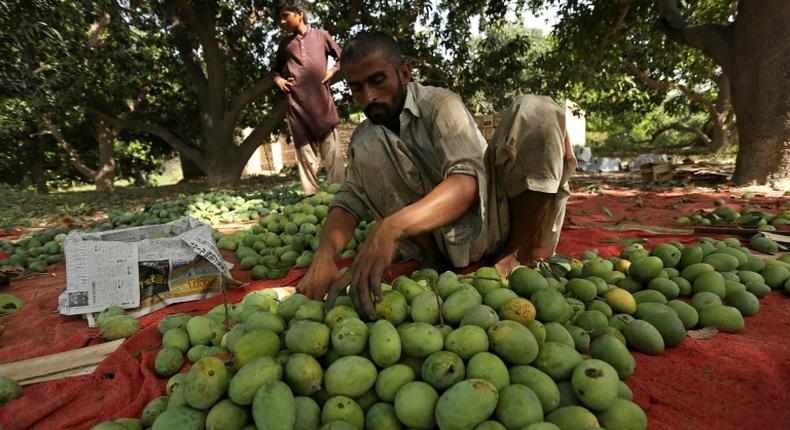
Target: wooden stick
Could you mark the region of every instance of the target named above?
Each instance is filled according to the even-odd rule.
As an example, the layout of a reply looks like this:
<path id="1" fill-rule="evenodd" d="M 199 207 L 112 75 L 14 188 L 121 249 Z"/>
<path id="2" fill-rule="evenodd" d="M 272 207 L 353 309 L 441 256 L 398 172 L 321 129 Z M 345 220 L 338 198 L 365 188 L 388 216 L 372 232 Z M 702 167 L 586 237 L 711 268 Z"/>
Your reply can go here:
<path id="1" fill-rule="evenodd" d="M 733 235 L 752 236 L 760 231 L 756 228 L 747 228 L 725 227 L 697 226 L 695 226 L 693 230 L 695 234 L 696 233 L 707 233 L 718 234 Z"/>
<path id="2" fill-rule="evenodd" d="M 25 360 L 0 365 L 0 376 L 15 380 L 22 385 L 26 385 L 47 380 L 59 379 L 71 376 L 90 373 L 104 358 L 116 350 L 123 343 L 124 339 L 118 340 L 97 345 Z"/>

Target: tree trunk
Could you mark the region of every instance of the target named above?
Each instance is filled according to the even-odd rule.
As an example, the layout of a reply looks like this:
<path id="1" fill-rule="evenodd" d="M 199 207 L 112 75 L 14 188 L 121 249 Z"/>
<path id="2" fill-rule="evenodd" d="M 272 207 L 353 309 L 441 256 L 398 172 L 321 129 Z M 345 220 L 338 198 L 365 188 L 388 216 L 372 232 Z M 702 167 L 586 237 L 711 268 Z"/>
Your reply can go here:
<path id="1" fill-rule="evenodd" d="M 732 41 L 733 50 L 731 78 L 733 101 L 738 123 L 739 149 L 733 181 L 737 184 L 767 183 L 790 190 L 790 91 L 788 86 L 790 79 L 790 3 L 785 0 L 743 0 L 739 5 L 737 18 L 733 26 Z"/>
<path id="2" fill-rule="evenodd" d="M 713 59 L 729 77 L 733 105 L 738 125 L 739 148 L 733 180 L 738 186 L 754 183 L 771 185 L 778 188 L 790 188 L 790 74 L 790 46 L 787 42 L 790 38 L 790 3 L 786 0 L 740 0 L 737 4 L 737 12 L 733 23 L 724 25 L 710 24 L 687 26 L 685 21 L 679 13 L 676 0 L 656 0 L 662 17 L 658 24 L 660 29 L 673 41 L 698 49 Z"/>
<path id="3" fill-rule="evenodd" d="M 96 120 L 95 125 L 95 132 L 99 147 L 99 162 L 94 179 L 97 191 L 114 191 L 115 168 L 114 147 L 114 141 L 118 133 L 106 122 L 102 120 Z"/>
<path id="4" fill-rule="evenodd" d="M 207 180 L 210 185 L 218 186 L 229 185 L 235 185 L 240 182 L 242 170 L 237 168 L 240 156 L 240 150 L 233 138 L 232 134 L 224 133 L 216 128 L 207 128 L 206 139 L 211 140 L 213 144 L 206 145 L 205 154 L 207 161 Z"/>
<path id="5" fill-rule="evenodd" d="M 37 191 L 40 194 L 48 194 L 48 190 L 44 169 L 45 140 L 41 136 L 37 136 L 32 142 L 32 162 L 31 168 L 33 180 Z"/>
<path id="6" fill-rule="evenodd" d="M 228 62 L 227 55 L 220 45 L 217 35 L 217 17 L 219 6 L 216 0 L 200 2 L 202 6 L 196 7 L 188 0 L 177 0 L 178 12 L 169 18 L 171 22 L 170 29 L 181 60 L 198 97 L 204 143 L 198 162 L 211 185 L 233 185 L 239 183 L 244 166 L 258 144 L 285 118 L 286 105 L 283 100 L 275 104 L 271 112 L 255 126 L 253 133 L 238 146 L 233 137 L 243 110 L 257 98 L 273 88 L 273 83 L 269 77 L 264 77 L 231 98 L 225 69 Z M 203 62 L 199 62 L 195 54 L 195 45 L 190 33 L 197 38 Z"/>
<path id="7" fill-rule="evenodd" d="M 182 154 L 180 154 L 179 157 L 184 182 L 185 181 L 195 180 L 207 177 L 206 176 L 206 173 L 202 171 L 200 167 L 194 162 L 190 159 Z"/>
<path id="8" fill-rule="evenodd" d="M 718 96 L 715 105 L 715 114 L 711 113 L 712 129 L 708 146 L 712 153 L 716 153 L 730 146 L 735 139 L 736 130 L 735 121 L 733 113 L 731 89 L 730 81 L 726 73 L 722 72 L 717 77 Z"/>

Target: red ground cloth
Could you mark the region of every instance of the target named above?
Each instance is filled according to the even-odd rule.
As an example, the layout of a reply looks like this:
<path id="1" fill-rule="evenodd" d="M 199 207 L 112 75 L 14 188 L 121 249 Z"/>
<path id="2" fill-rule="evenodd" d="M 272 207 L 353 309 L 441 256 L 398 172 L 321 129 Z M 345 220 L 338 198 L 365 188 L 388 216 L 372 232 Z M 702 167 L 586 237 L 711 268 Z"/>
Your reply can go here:
<path id="1" fill-rule="evenodd" d="M 790 332 L 790 300 L 781 293 L 773 293 L 761 301 L 761 310 L 756 316 L 747 318 L 746 330 L 736 335 L 718 334 L 705 342 L 691 339 L 657 357 L 636 353 L 637 373 L 627 381 L 634 392 L 636 402 L 646 410 L 650 429 L 785 429 L 790 419 L 790 346 L 787 337 Z M 89 429 L 92 425 L 111 418 L 138 416 L 147 402 L 162 393 L 165 381 L 153 376 L 153 360 L 162 343 L 155 324 L 165 315 L 176 312 L 204 313 L 222 301 L 218 298 L 173 306 L 142 318 L 143 330 L 129 339 L 90 375 L 24 387 L 24 396 L 0 409 L 0 424 L 7 430 L 36 429 Z M 614 224 L 624 216 L 629 218 L 622 223 L 671 226 L 674 216 L 702 207 L 710 209 L 716 196 L 663 193 L 640 193 L 641 207 L 633 208 L 636 198 L 623 191 L 614 196 L 574 196 L 568 207 L 569 224 L 563 234 L 558 254 L 577 255 L 588 249 L 597 248 L 602 256 L 616 254 L 623 245 L 605 240 L 640 236 L 654 243 L 670 240 L 689 242 L 699 237 L 688 235 L 658 235 L 637 231 L 614 232 L 600 228 L 579 228 L 583 226 Z M 0 319 L 5 330 L 0 332 L 0 364 L 74 349 L 99 342 L 81 318 L 57 315 L 57 296 L 65 286 L 64 267 L 61 263 L 50 268 L 55 274 L 13 283 L 1 291 L 16 295 L 25 302 L 25 307 L 16 314 Z M 231 301 L 238 301 L 248 291 L 294 284 L 304 272 L 295 269 L 283 280 L 251 283 L 242 289 L 231 291 Z M 416 264 L 406 263 L 391 267 L 391 277 L 414 270 Z M 611 221 L 602 211 L 604 205 L 616 215 Z M 233 273 L 237 279 L 244 281 L 249 272 Z M 689 201 L 676 203 L 677 209 L 666 207 L 682 197 Z"/>

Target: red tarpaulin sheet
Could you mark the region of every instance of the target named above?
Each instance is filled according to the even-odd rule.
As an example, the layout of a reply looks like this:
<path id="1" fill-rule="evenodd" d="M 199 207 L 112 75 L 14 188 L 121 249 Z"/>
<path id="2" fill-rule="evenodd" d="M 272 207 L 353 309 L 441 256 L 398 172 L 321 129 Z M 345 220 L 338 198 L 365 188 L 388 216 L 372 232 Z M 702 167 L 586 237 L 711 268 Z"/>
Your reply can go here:
<path id="1" fill-rule="evenodd" d="M 719 334 L 708 340 L 689 340 L 657 357 L 636 353 L 637 371 L 627 382 L 634 392 L 636 402 L 647 412 L 650 429 L 785 429 L 790 421 L 790 379 L 790 298 L 777 291 L 762 299 L 760 313 L 746 319 L 746 329 L 737 335 Z M 222 302 L 221 296 L 211 299 L 172 306 L 142 318 L 143 329 L 105 359 L 91 375 L 25 386 L 23 397 L 0 409 L 0 424 L 7 430 L 36 429 L 87 429 L 101 421 L 122 417 L 138 417 L 147 402 L 163 393 L 165 381 L 153 375 L 153 361 L 162 343 L 155 323 L 168 314 L 178 312 L 203 313 Z M 638 231 L 613 232 L 602 228 L 581 226 L 599 226 L 630 223 L 671 227 L 674 216 L 702 207 L 709 208 L 719 196 L 649 193 L 630 195 L 626 191 L 604 196 L 575 196 L 569 204 L 568 223 L 557 253 L 575 256 L 588 249 L 597 248 L 602 256 L 617 254 L 624 244 L 604 241 L 636 236 L 648 239 L 652 244 L 675 239 L 685 243 L 697 240 L 699 235 L 659 235 Z M 65 267 L 62 263 L 50 267 L 53 274 L 12 283 L 1 291 L 18 296 L 26 306 L 16 314 L 0 319 L 0 364 L 76 349 L 100 342 L 81 318 L 58 315 L 56 297 L 65 286 Z M 295 284 L 304 271 L 293 270 L 282 280 L 253 282 L 240 289 L 231 291 L 231 301 L 238 301 L 249 291 Z M 413 271 L 417 266 L 412 262 L 392 265 L 389 278 Z M 234 276 L 244 282 L 250 272 L 235 272 Z M 615 215 L 612 220 L 601 210 L 606 207 Z M 683 204 L 694 207 L 680 209 Z"/>

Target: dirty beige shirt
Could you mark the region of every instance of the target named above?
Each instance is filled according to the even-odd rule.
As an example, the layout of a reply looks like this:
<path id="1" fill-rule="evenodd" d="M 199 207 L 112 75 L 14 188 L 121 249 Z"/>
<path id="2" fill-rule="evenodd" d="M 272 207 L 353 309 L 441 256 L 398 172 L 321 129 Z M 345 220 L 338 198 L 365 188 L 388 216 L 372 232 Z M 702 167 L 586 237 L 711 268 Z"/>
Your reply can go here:
<path id="1" fill-rule="evenodd" d="M 394 150 L 404 152 L 403 163 L 413 162 L 421 177 L 401 177 L 413 189 L 424 189 L 426 194 L 451 174 L 465 174 L 477 178 L 479 196 L 472 208 L 458 220 L 433 232 L 434 237 L 443 254 L 457 267 L 462 267 L 493 251 L 502 238 L 500 214 L 501 205 L 498 201 L 491 169 L 486 168 L 486 142 L 459 96 L 445 89 L 421 85 L 413 82 L 408 84 L 404 108 L 400 116 L 400 134 L 392 138 L 404 143 Z M 330 205 L 344 208 L 360 220 L 367 219 L 371 214 L 378 219 L 401 208 L 372 208 L 361 184 L 360 175 L 380 175 L 377 171 L 361 172 L 354 168 L 353 151 L 367 127 L 380 127 L 365 121 L 357 129 L 351 139 L 349 165 L 344 186 Z M 507 199 L 504 198 L 505 211 L 502 215 L 507 216 Z M 392 144 L 392 140 L 385 140 L 382 144 Z M 383 161 L 381 169 L 393 167 L 387 167 Z"/>

